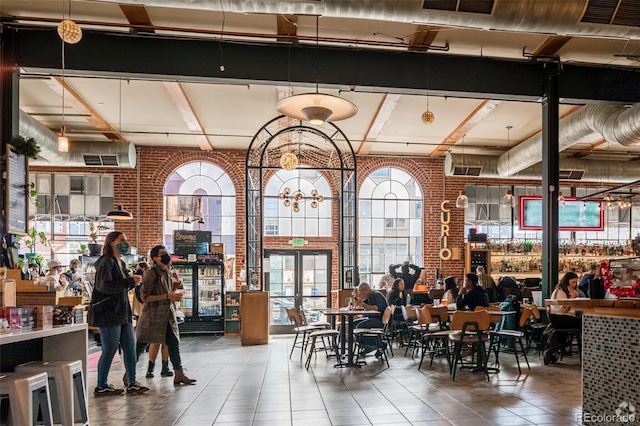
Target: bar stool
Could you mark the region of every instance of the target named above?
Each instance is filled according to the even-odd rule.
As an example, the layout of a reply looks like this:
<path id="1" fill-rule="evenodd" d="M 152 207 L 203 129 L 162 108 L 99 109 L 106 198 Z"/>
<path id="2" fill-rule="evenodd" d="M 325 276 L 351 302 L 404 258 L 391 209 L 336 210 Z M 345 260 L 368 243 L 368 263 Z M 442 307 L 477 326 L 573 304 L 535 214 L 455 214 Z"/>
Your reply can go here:
<path id="1" fill-rule="evenodd" d="M 43 372 L 35 374 L 33 373 L 0 373 L 0 394 L 9 396 L 9 425 L 18 426 L 36 425 L 40 418 L 44 425 L 50 426 L 53 425 L 47 374 Z"/>
<path id="2" fill-rule="evenodd" d="M 28 373 L 46 372 L 50 383 L 53 419 L 55 423 L 61 423 L 65 426 L 71 426 L 81 423 L 83 426 L 89 424 L 89 420 L 83 375 L 82 362 L 79 360 L 75 361 L 36 361 L 16 366 L 14 371 Z"/>

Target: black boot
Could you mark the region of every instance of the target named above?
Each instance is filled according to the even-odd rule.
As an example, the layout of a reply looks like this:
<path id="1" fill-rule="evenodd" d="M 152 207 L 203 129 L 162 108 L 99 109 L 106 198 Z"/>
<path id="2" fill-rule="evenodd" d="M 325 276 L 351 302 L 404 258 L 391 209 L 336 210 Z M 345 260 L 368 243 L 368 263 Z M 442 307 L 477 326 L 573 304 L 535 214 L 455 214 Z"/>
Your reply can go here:
<path id="1" fill-rule="evenodd" d="M 167 361 L 162 361 L 162 365 L 161 376 L 164 377 L 169 377 L 173 376 L 173 372 L 170 370 L 168 364 L 170 363 Z"/>
<path id="2" fill-rule="evenodd" d="M 152 378 L 154 377 L 154 373 L 155 363 L 150 361 L 148 363 L 148 370 L 146 374 L 146 378 Z"/>

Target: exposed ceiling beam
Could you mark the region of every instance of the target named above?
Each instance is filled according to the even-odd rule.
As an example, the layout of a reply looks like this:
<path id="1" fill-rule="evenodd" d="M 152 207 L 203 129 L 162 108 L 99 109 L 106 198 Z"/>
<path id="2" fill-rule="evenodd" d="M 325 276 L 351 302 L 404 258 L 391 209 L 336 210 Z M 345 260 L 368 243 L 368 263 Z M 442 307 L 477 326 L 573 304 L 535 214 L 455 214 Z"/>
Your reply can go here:
<path id="1" fill-rule="evenodd" d="M 223 82 L 228 81 L 256 84 L 283 84 L 288 81 L 299 83 L 315 83 L 317 79 L 316 59 L 322 66 L 319 83 L 324 86 L 351 84 L 386 92 L 415 93 L 429 89 L 432 96 L 445 95 L 510 100 L 538 100 L 543 94 L 546 73 L 545 64 L 534 61 L 520 61 L 453 55 L 431 55 L 430 60 L 430 78 L 428 88 L 425 79 L 416 77 L 416 70 L 424 66 L 424 57 L 406 52 L 368 49 L 343 49 L 300 45 L 296 50 L 282 44 L 258 45 L 172 37 L 157 35 L 153 37 L 134 37 L 87 31 L 82 41 L 64 53 L 69 74 L 88 72 L 95 76 L 170 76 L 174 79 Z M 633 103 L 640 102 L 640 74 L 634 69 L 568 64 L 564 64 L 560 77 L 559 96 L 567 103 L 580 103 L 602 101 Z M 23 67 L 30 72 L 59 70 L 61 61 L 56 28 L 26 28 L 18 30 L 10 27 L 17 44 L 16 66 Z M 212 44 L 221 43 L 225 53 L 225 73 L 219 70 L 212 52 Z M 105 61 L 104 52 L 119 52 Z M 469 78 L 469 69 L 474 70 L 474 78 Z M 291 70 L 289 63 L 301 65 Z M 377 72 L 362 72 L 373 69 Z"/>
<path id="2" fill-rule="evenodd" d="M 144 6 L 131 5 L 127 5 L 119 4 L 120 8 L 130 24 L 142 27 L 134 27 L 129 30 L 135 33 L 141 32 L 148 33 L 155 33 L 155 31 L 152 27 L 153 25 L 147 12 Z"/>
<path id="3" fill-rule="evenodd" d="M 178 109 L 183 120 L 196 139 L 201 150 L 212 150 L 214 145 L 205 133 L 201 123 L 195 111 L 182 86 L 179 82 L 163 82 L 163 83 L 173 102 Z"/>
<path id="4" fill-rule="evenodd" d="M 434 40 L 438 33 L 439 27 L 429 26 L 423 25 L 419 25 L 416 30 L 411 36 L 408 49 L 410 51 L 427 51 Z"/>
<path id="5" fill-rule="evenodd" d="M 568 42 L 572 39 L 572 37 L 555 35 L 555 36 L 546 37 L 545 41 L 540 44 L 530 56 L 537 57 L 554 57 L 558 56 L 559 50 Z"/>
<path id="6" fill-rule="evenodd" d="M 357 151 L 357 155 L 364 155 L 369 154 L 372 146 L 372 142 L 376 140 L 386 123 L 389 119 L 395 108 L 401 95 L 397 94 L 386 94 L 380 104 L 363 140 L 360 145 Z"/>
<path id="7" fill-rule="evenodd" d="M 561 120 L 566 117 L 583 107 L 583 105 L 574 105 L 568 110 L 563 113 L 559 116 L 559 120 Z M 541 132 L 542 132 L 542 128 L 539 128 L 528 135 L 521 140 L 525 141 L 537 134 Z"/>
<path id="8" fill-rule="evenodd" d="M 484 99 L 442 142 L 430 153 L 429 157 L 439 157 L 445 155 L 448 150 L 470 130 L 474 127 L 501 103 L 501 101 L 488 99 Z"/>
<path id="9" fill-rule="evenodd" d="M 279 37 L 277 39 L 278 42 L 283 42 L 296 44 L 298 43 L 297 34 L 297 16 L 293 15 L 276 15 L 277 29 L 277 33 Z"/>
<path id="10" fill-rule="evenodd" d="M 602 145 L 607 143 L 606 139 L 602 139 L 590 145 L 588 149 L 581 150 L 571 155 L 571 158 L 583 158 L 593 153 L 593 150 Z"/>
<path id="11" fill-rule="evenodd" d="M 57 94 L 62 97 L 64 91 L 64 100 L 65 104 L 71 107 L 79 114 L 83 115 L 88 122 L 107 138 L 114 141 L 123 142 L 128 141 L 113 127 L 94 109 L 65 81 L 60 77 L 52 77 L 44 82 Z"/>

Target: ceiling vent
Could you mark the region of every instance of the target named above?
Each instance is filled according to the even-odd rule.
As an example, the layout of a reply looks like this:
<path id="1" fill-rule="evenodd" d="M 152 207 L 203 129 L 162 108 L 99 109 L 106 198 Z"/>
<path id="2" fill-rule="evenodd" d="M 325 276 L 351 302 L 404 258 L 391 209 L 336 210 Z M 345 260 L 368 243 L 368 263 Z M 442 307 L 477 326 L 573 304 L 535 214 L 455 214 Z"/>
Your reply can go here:
<path id="1" fill-rule="evenodd" d="M 640 0 L 622 0 L 618 1 L 604 0 L 590 0 L 581 21 L 585 23 L 608 24 L 640 27 Z"/>
<path id="2" fill-rule="evenodd" d="M 559 178 L 565 180 L 581 180 L 585 174 L 584 170 L 559 170 Z"/>
<path id="3" fill-rule="evenodd" d="M 454 176 L 472 176 L 479 177 L 482 170 L 482 167 L 475 166 L 467 167 L 460 167 L 458 166 L 454 168 Z"/>
<path id="4" fill-rule="evenodd" d="M 93 155 L 85 154 L 83 156 L 84 162 L 86 166 L 105 166 L 114 167 L 119 165 L 118 161 L 118 157 L 115 155 Z"/>
<path id="5" fill-rule="evenodd" d="M 494 0 L 424 0 L 423 5 L 423 9 L 430 10 L 439 10 L 457 12 L 477 13 L 486 14 L 491 14 L 492 10 L 493 10 Z"/>

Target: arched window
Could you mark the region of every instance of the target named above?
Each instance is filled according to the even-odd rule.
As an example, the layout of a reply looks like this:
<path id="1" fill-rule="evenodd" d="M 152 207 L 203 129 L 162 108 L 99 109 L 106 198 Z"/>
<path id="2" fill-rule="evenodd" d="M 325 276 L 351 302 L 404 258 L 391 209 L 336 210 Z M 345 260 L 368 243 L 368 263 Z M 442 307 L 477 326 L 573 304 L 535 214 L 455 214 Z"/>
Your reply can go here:
<path id="1" fill-rule="evenodd" d="M 291 171 L 278 170 L 270 179 L 265 188 L 264 200 L 265 204 L 264 215 L 264 236 L 331 236 L 332 227 L 331 216 L 331 189 L 325 177 L 319 171 L 299 167 Z"/>
<path id="2" fill-rule="evenodd" d="M 216 165 L 206 162 L 191 162 L 181 166 L 170 175 L 164 186 L 165 210 L 164 235 L 164 244 L 169 252 L 173 252 L 173 230 L 195 230 L 212 231 L 212 242 L 224 243 L 226 254 L 235 254 L 236 228 L 236 195 L 234 186 L 228 174 Z"/>
<path id="3" fill-rule="evenodd" d="M 421 267 L 423 248 L 423 225 L 422 192 L 417 182 L 409 173 L 397 168 L 382 168 L 373 172 L 363 181 L 359 194 L 359 266 L 360 280 L 377 286 L 381 278 L 388 270 L 388 265 L 401 263 L 408 259 Z"/>

